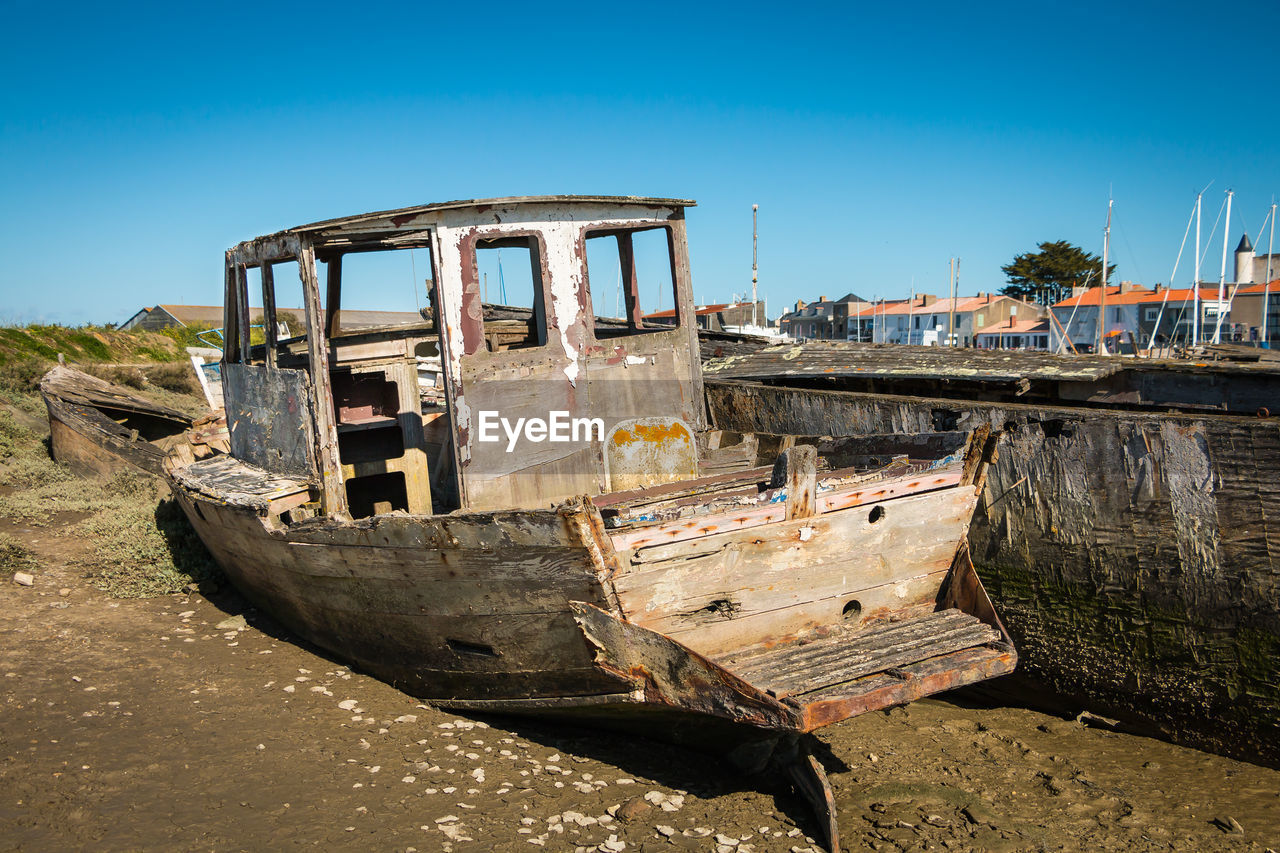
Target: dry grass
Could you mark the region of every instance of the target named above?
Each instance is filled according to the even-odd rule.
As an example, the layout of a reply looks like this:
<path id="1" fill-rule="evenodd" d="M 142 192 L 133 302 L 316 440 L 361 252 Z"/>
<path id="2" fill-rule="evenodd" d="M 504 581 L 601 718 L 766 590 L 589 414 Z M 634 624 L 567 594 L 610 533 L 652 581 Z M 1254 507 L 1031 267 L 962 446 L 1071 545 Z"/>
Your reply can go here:
<path id="1" fill-rule="evenodd" d="M 0 533 L 0 574 L 12 574 L 19 571 L 33 571 L 37 566 L 37 561 L 28 549 L 17 540 L 6 534 Z"/>
<path id="2" fill-rule="evenodd" d="M 83 565 L 87 575 L 98 588 L 117 598 L 139 598 L 180 592 L 190 582 L 201 584 L 221 579 L 220 571 L 175 501 L 170 498 L 159 500 L 136 497 L 140 490 L 121 493 L 123 500 L 110 512 L 100 512 L 78 525 L 77 532 L 92 538 L 95 543 L 93 557 Z M 114 489 L 128 489 L 124 482 L 112 481 Z"/>
<path id="3" fill-rule="evenodd" d="M 44 407 L 35 389 L 45 365 L 11 364 L 0 366 L 0 488 L 0 516 L 33 525 L 54 526 L 73 520 L 65 533 L 91 539 L 94 551 L 80 566 L 98 587 L 114 597 L 135 598 L 179 592 L 186 584 L 217 581 L 221 573 L 173 499 L 160 499 L 157 482 L 142 474 L 123 474 L 106 481 L 77 478 L 50 457 L 47 432 L 32 428 L 45 418 Z M 194 414 L 207 409 L 196 397 L 155 388 L 139 370 L 147 395 L 162 403 Z M 31 554 L 16 540 L 5 535 L 0 538 L 0 566 L 7 572 L 31 567 Z M 189 364 L 162 366 L 175 369 L 172 374 L 161 374 L 159 382 L 178 386 L 176 367 L 189 372 Z"/>

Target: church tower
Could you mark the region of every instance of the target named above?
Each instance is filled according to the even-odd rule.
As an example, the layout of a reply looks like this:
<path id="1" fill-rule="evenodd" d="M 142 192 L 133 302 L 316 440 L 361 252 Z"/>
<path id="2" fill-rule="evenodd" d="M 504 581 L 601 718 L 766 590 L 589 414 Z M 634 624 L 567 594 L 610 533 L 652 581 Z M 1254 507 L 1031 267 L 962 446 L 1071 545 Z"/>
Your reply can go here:
<path id="1" fill-rule="evenodd" d="M 1252 283 L 1254 279 L 1254 250 L 1246 232 L 1242 237 L 1235 251 L 1235 283 L 1244 284 Z"/>

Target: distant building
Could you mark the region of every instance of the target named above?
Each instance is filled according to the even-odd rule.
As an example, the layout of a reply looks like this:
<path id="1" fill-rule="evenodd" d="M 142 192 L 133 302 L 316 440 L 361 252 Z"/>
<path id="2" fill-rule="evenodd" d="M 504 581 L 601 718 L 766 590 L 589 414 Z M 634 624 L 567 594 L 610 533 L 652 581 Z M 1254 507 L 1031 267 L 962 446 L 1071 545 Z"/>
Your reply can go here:
<path id="1" fill-rule="evenodd" d="M 698 328 L 713 331 L 723 331 L 728 327 L 738 327 L 750 325 L 753 319 L 752 303 L 734 303 L 695 306 L 695 315 Z M 644 321 L 666 325 L 676 325 L 675 309 L 670 309 L 644 315 Z M 766 314 L 766 304 L 761 301 L 756 303 L 755 315 L 758 326 L 769 326 Z"/>
<path id="2" fill-rule="evenodd" d="M 1166 288 L 1159 284 L 1152 290 L 1125 281 L 1117 288 L 1108 287 L 1104 333 L 1108 340 L 1128 344 L 1130 335 L 1139 348 L 1192 343 L 1197 302 L 1199 310 L 1199 342 L 1210 342 L 1216 331 L 1222 341 L 1252 342 L 1261 340 L 1264 314 L 1268 328 L 1267 337 L 1269 341 L 1280 335 L 1280 280 L 1272 283 L 1269 296 L 1266 284 L 1226 284 L 1224 298 L 1219 301 L 1219 283 L 1201 282 L 1197 299 L 1191 288 Z M 1100 288 L 1089 288 L 1055 304 L 1052 309 L 1056 322 L 1051 330 L 1050 350 L 1070 349 L 1093 351 L 1097 344 Z M 1064 329 L 1072 347 L 1062 344 Z M 1269 303 L 1264 312 L 1264 302 L 1269 299 Z"/>
<path id="3" fill-rule="evenodd" d="M 1243 234 L 1235 252 L 1234 282 L 1241 284 L 1261 283 L 1280 278 L 1280 253 L 1272 254 L 1256 254 L 1247 234 Z"/>
<path id="4" fill-rule="evenodd" d="M 1050 346 L 1050 331 L 1051 320 L 1047 318 L 1035 318 L 1019 319 L 1015 316 L 1010 316 L 1007 321 L 994 324 L 979 330 L 975 336 L 975 344 L 978 348 L 1047 351 Z"/>
<path id="5" fill-rule="evenodd" d="M 143 308 L 117 327 L 122 330 L 134 329 L 157 330 L 172 327 L 190 327 L 198 330 L 219 329 L 223 326 L 223 308 L 219 306 L 158 305 L 148 308 Z M 342 310 L 340 314 L 340 326 L 345 329 L 359 329 L 418 324 L 424 322 L 422 316 L 417 312 Z M 292 314 L 300 324 L 304 322 L 305 312 L 300 308 L 277 308 L 277 314 Z M 263 316 L 259 308 L 251 317 L 251 323 L 260 324 Z M 292 330 L 295 335 L 302 330 Z"/>
<path id="6" fill-rule="evenodd" d="M 800 340 L 831 339 L 833 332 L 834 303 L 827 300 L 825 296 L 820 296 L 816 302 L 808 303 L 798 299 L 792 311 L 785 313 L 778 319 L 779 333 Z"/>
<path id="7" fill-rule="evenodd" d="M 1021 320 L 1041 319 L 1046 315 L 1046 309 L 1009 296 L 986 292 L 971 296 L 941 299 L 927 293 L 908 300 L 887 301 L 868 306 L 856 315 L 856 329 L 847 339 L 868 342 L 922 345 L 946 345 L 953 337 L 955 346 L 974 346 L 977 331 L 1006 322 L 1015 317 Z"/>

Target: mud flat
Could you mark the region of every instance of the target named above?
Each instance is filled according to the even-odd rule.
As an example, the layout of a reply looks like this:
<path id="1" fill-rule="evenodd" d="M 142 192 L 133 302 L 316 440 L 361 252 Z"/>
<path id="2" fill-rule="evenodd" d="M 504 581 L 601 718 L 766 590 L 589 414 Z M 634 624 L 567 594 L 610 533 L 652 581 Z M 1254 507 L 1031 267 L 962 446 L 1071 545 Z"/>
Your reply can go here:
<path id="1" fill-rule="evenodd" d="M 0 524 L 35 556 L 32 587 L 0 574 L 0 742 L 0 850 L 269 849 L 320 845 L 340 850 L 593 850 L 788 851 L 817 849 L 806 806 L 779 784 L 735 777 L 690 751 L 582 729 L 445 713 L 309 650 L 227 594 L 187 594 L 117 602 L 96 591 L 82 578 L 89 542 L 65 534 L 56 522 L 46 527 Z M 1018 708 L 982 707 L 926 700 L 903 709 L 861 716 L 821 731 L 847 850 L 1266 850 L 1280 838 L 1280 772 Z"/>

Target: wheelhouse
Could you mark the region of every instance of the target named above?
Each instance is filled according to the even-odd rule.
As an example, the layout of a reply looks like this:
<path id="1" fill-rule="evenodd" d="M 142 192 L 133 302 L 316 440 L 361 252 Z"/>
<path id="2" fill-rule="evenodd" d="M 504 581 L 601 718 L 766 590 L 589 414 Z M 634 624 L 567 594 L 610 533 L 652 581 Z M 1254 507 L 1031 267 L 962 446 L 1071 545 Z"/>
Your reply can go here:
<path id="1" fill-rule="evenodd" d="M 226 253 L 224 389 L 232 456 L 282 477 L 313 484 L 314 495 L 299 496 L 295 517 L 312 512 L 358 518 L 399 510 L 412 514 L 545 507 L 563 500 L 698 476 L 694 436 L 706 427 L 684 218 L 688 200 L 565 196 L 451 202 L 330 220 L 241 243 Z M 369 329 L 344 328 L 343 306 L 361 306 L 364 284 L 343 273 L 373 253 L 409 253 L 425 305 L 415 322 Z M 300 284 L 301 316 L 289 316 L 282 294 L 295 274 Z M 645 322 L 644 315 L 674 308 L 676 325 Z"/>

